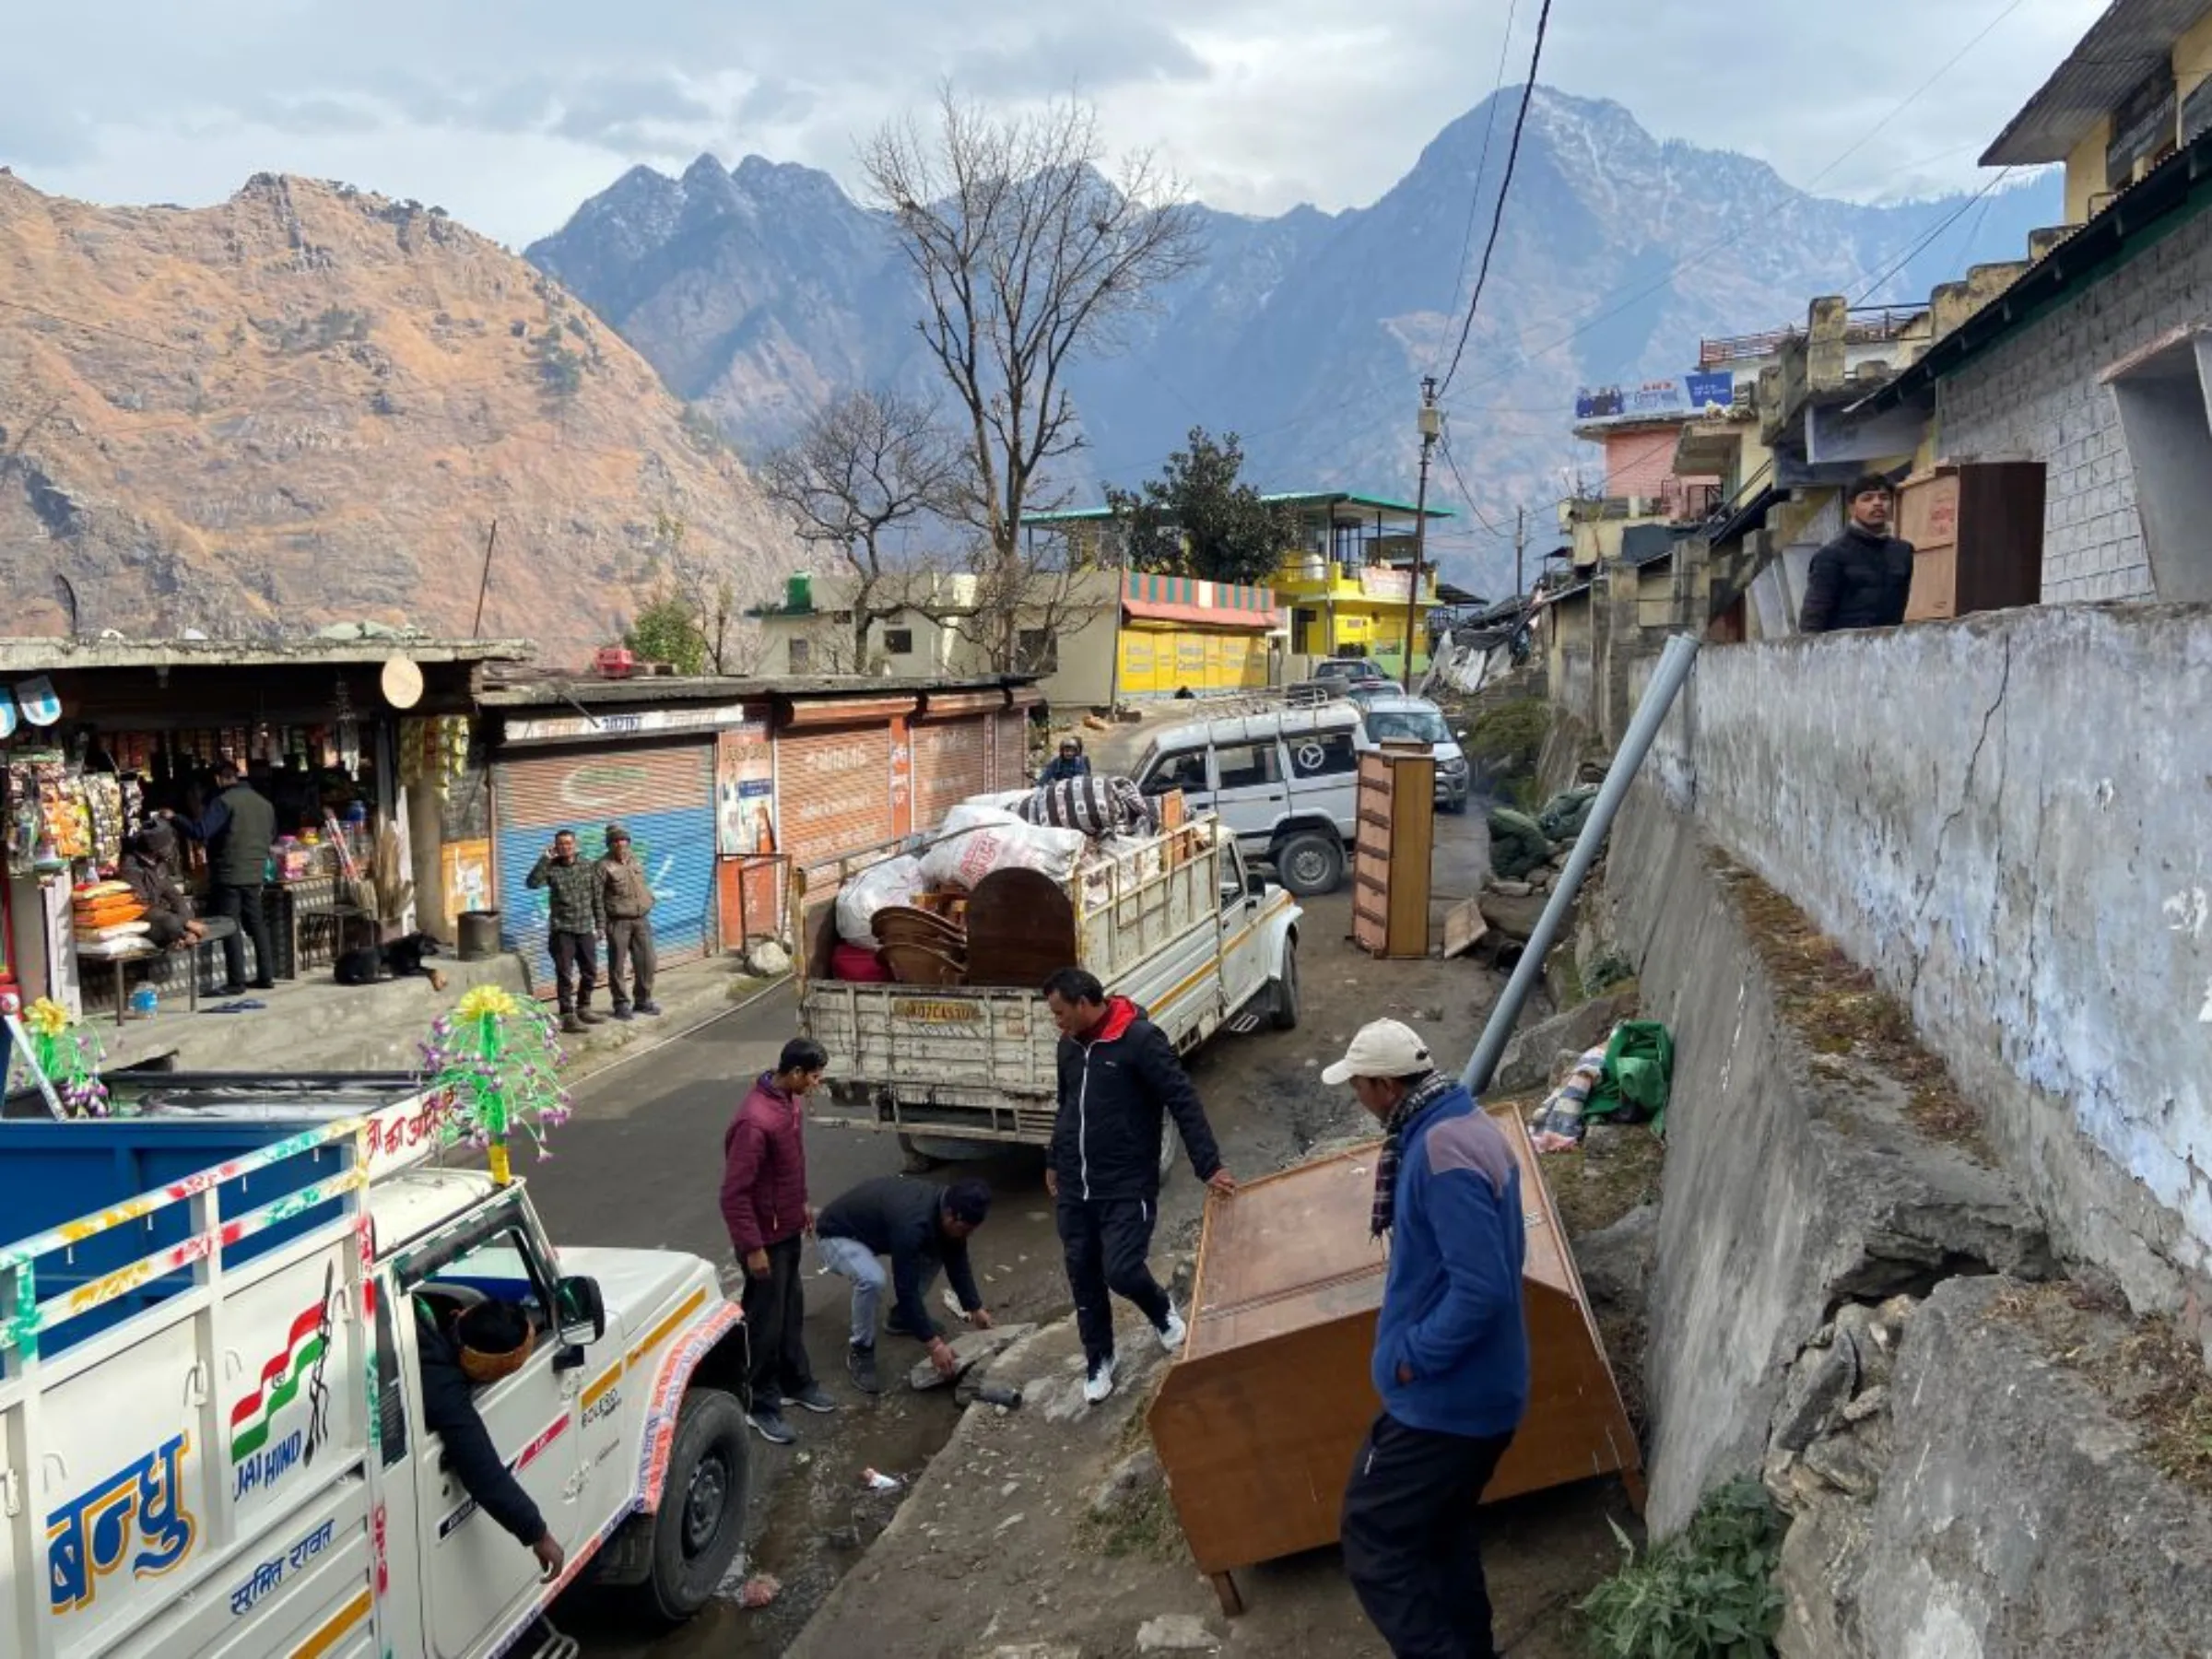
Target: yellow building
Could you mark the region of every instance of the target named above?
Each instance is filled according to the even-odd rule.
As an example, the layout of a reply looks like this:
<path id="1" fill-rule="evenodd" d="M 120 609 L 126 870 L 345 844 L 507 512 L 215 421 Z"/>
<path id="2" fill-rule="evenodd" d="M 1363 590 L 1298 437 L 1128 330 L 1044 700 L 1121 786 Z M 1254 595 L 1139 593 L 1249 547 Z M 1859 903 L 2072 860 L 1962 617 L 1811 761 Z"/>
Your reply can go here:
<path id="1" fill-rule="evenodd" d="M 1314 663 L 1331 656 L 1371 657 L 1391 677 L 1402 676 L 1409 615 L 1414 626 L 1414 668 L 1425 668 L 1428 661 L 1428 615 L 1441 605 L 1473 597 L 1441 594 L 1433 556 L 1424 559 L 1418 599 L 1413 593 L 1416 509 L 1408 504 L 1347 492 L 1305 492 L 1267 496 L 1266 500 L 1292 509 L 1300 522 L 1299 540 L 1278 569 L 1275 589 L 1289 614 L 1289 678 L 1307 677 Z M 1427 508 L 1430 522 L 1454 516 L 1448 509 Z"/>

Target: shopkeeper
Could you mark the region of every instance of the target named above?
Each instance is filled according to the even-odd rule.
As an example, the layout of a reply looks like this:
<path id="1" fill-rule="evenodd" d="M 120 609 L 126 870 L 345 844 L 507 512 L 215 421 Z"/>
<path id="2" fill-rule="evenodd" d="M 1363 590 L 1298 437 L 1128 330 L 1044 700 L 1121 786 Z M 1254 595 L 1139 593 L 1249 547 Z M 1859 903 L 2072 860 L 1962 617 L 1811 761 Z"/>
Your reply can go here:
<path id="1" fill-rule="evenodd" d="M 239 927 L 222 939 L 227 972 L 223 994 L 235 995 L 245 990 L 243 935 L 250 935 L 254 948 L 254 989 L 272 989 L 275 960 L 263 906 L 266 865 L 276 825 L 276 808 L 244 777 L 236 762 L 227 758 L 217 762 L 214 772 L 218 793 L 197 820 L 167 814 L 180 834 L 205 843 L 208 853 L 212 907 L 216 915 L 234 920 Z"/>
<path id="2" fill-rule="evenodd" d="M 118 873 L 145 912 L 147 941 L 157 947 L 169 950 L 205 937 L 206 927 L 194 918 L 190 902 L 179 889 L 172 864 L 177 839 L 170 823 L 157 817 L 128 841 Z"/>

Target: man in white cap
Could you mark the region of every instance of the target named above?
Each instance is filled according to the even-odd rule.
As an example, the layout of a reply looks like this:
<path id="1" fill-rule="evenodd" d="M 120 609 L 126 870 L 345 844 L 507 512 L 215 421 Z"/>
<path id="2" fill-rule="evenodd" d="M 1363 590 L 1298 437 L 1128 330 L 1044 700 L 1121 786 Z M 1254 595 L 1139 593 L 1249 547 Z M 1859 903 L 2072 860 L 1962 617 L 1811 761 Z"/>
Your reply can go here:
<path id="1" fill-rule="evenodd" d="M 1341 1537 L 1346 1569 L 1366 1612 L 1398 1659 L 1491 1659 L 1497 1652 L 1480 1553 L 1476 1506 L 1526 1409 L 1530 1360 L 1521 1302 L 1525 1239 L 1518 1167 L 1504 1135 L 1455 1079 L 1439 1073 L 1421 1037 L 1404 1023 L 1385 1018 L 1361 1028 L 1344 1057 L 1321 1073 L 1330 1086 L 1347 1084 L 1387 1134 L 1378 1162 L 1371 1233 L 1391 1236 L 1390 1257 L 1371 1372 L 1383 1407 L 1355 1460 L 1343 1505 Z"/>

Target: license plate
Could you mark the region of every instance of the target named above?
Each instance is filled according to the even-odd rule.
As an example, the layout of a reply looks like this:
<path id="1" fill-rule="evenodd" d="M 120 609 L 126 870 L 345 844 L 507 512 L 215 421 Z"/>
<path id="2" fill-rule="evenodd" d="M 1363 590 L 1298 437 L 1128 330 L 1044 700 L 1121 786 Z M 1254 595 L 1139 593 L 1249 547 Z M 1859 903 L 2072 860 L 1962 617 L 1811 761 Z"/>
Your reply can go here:
<path id="1" fill-rule="evenodd" d="M 914 999 L 895 999 L 890 1009 L 894 1018 L 926 1023 L 971 1023 L 980 1020 L 982 1013 L 977 1005 L 962 1001 Z"/>

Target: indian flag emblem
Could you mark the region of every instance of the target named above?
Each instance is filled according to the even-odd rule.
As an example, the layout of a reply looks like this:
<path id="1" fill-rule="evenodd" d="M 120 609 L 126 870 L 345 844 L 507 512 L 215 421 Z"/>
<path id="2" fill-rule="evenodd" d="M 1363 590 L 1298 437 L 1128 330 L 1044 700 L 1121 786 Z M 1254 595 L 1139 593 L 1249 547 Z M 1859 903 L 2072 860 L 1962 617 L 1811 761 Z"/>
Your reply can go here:
<path id="1" fill-rule="evenodd" d="M 291 1324 L 284 1350 L 265 1363 L 257 1386 L 234 1406 L 230 1420 L 232 1463 L 241 1463 L 261 1450 L 268 1441 L 276 1418 L 319 1372 L 332 1338 L 328 1326 L 331 1276 L 328 1272 L 323 1300 L 303 1310 Z"/>

